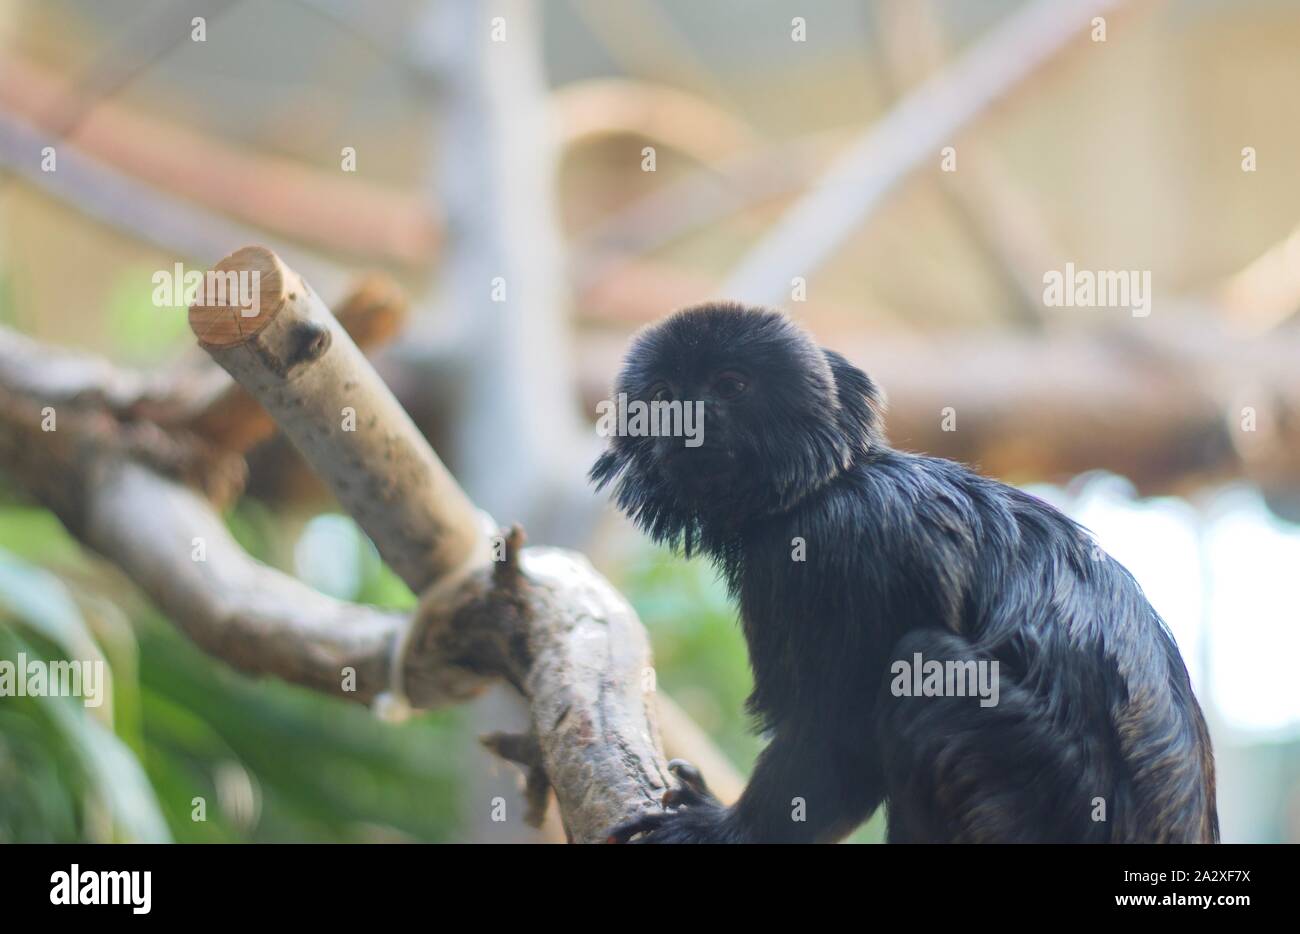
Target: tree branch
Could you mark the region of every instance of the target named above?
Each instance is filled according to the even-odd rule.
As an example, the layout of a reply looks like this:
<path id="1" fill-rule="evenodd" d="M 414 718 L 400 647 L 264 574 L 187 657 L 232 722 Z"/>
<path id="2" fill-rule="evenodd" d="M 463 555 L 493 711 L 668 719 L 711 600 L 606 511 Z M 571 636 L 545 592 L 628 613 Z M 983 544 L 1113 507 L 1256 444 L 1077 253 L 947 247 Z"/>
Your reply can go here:
<path id="1" fill-rule="evenodd" d="M 465 701 L 498 678 L 514 686 L 528 701 L 532 724 L 526 737 L 492 737 L 489 746 L 526 765 L 529 819 L 541 820 L 545 787 L 553 787 L 569 840 L 599 841 L 608 828 L 640 811 L 657 808 L 669 780 L 658 732 L 653 672 L 646 635 L 630 605 L 578 554 L 550 548 L 524 548 L 517 529 L 497 542 L 505 552 L 490 561 L 487 521 L 466 498 L 348 336 L 301 277 L 264 248 L 249 247 L 224 259 L 217 269 L 259 274 L 259 312 L 249 317 L 207 295 L 191 309 L 191 321 L 204 346 L 271 415 L 408 583 L 423 593 L 419 608 L 410 617 L 333 600 L 250 558 L 234 542 L 210 504 L 186 485 L 204 486 L 180 467 L 196 463 L 215 470 L 192 433 L 116 409 L 85 375 L 45 385 L 11 355 L 0 354 L 0 463 L 56 512 L 82 541 L 116 563 L 202 649 L 250 674 L 273 675 L 345 699 L 377 704 L 386 694 L 420 709 Z M 44 389 L 81 385 L 49 406 Z M 126 378 L 97 364 L 92 367 L 111 387 Z M 48 349 L 21 341 L 23 352 L 38 357 Z M 715 775 L 725 796 L 735 774 Z M 46 425 L 51 408 L 58 425 Z"/>
<path id="2" fill-rule="evenodd" d="M 88 499 L 82 540 L 118 565 L 201 648 L 247 674 L 271 675 L 335 696 L 368 704 L 390 687 L 389 667 L 396 639 L 407 624 L 406 616 L 331 599 L 304 584 L 249 557 L 232 538 L 220 518 L 196 493 L 133 462 L 99 464 L 87 481 Z"/>
<path id="3" fill-rule="evenodd" d="M 185 486 L 159 473 L 172 470 L 173 450 L 184 445 L 152 425 L 123 423 L 95 406 L 58 403 L 24 394 L 11 379 L 6 360 L 0 360 L 0 462 L 23 486 L 51 508 L 79 539 L 121 567 L 180 628 L 203 648 L 249 674 L 270 674 L 334 695 L 366 703 L 389 686 L 389 662 L 405 617 L 336 601 L 250 558 L 235 542 L 209 503 Z M 344 667 L 355 668 L 355 691 L 345 689 Z M 33 360 L 40 360 L 46 348 L 32 343 Z"/>
<path id="4" fill-rule="evenodd" d="M 248 246 L 217 263 L 216 271 L 256 276 L 260 284 L 260 311 L 254 315 L 236 305 L 197 302 L 190 310 L 190 323 L 202 347 L 261 404 L 378 547 L 380 554 L 416 593 L 472 560 L 481 560 L 487 548 L 478 514 L 383 382 L 310 286 L 266 248 Z"/>
<path id="5" fill-rule="evenodd" d="M 552 549 L 521 550 L 518 534 L 503 539 L 503 564 L 490 561 L 483 519 L 451 477 L 384 384 L 308 285 L 267 249 L 247 246 L 218 263 L 216 271 L 259 276 L 258 306 L 238 307 L 207 296 L 192 307 L 189 320 L 202 346 L 258 400 L 375 543 L 384 559 L 424 598 L 399 652 L 400 689 L 415 707 L 459 701 L 494 677 L 503 677 L 528 698 L 540 763 L 556 792 L 565 826 L 572 840 L 590 841 L 633 811 L 657 806 L 667 775 L 655 720 L 648 642 L 632 608 L 579 555 Z"/>

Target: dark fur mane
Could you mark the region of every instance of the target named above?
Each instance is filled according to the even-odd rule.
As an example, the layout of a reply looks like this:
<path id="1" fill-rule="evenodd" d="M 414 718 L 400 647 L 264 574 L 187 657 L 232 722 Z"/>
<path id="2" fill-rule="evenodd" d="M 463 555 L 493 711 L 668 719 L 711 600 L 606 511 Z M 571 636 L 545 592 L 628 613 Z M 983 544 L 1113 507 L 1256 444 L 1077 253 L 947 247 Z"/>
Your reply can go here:
<path id="1" fill-rule="evenodd" d="M 616 435 L 588 474 L 598 490 L 613 482 L 616 504 L 653 540 L 690 555 L 697 550 L 720 555 L 746 520 L 784 512 L 851 466 L 859 458 L 885 445 L 881 427 L 884 401 L 871 379 L 836 352 L 822 349 L 784 313 L 769 309 L 748 309 L 732 302 L 690 307 L 640 331 L 633 339 L 613 395 L 626 394 L 629 399 L 644 399 L 650 375 L 668 370 L 688 371 L 703 364 L 702 356 L 721 347 L 745 361 L 757 361 L 766 376 L 776 375 L 780 382 L 764 387 L 770 399 L 815 400 L 817 406 L 772 407 L 770 430 L 754 449 L 739 452 L 756 467 L 723 496 L 704 501 L 684 496 L 654 459 L 652 439 Z"/>
<path id="2" fill-rule="evenodd" d="M 685 453 L 663 438 L 615 436 L 590 473 L 598 487 L 614 482 L 616 502 L 653 540 L 711 556 L 738 602 L 755 681 L 748 709 L 772 737 L 740 802 L 731 809 L 711 802 L 653 817 L 652 842 L 837 840 L 887 800 L 890 840 L 924 842 L 1210 842 L 1218 839 L 1213 757 L 1206 727 L 1173 638 L 1128 571 L 1098 549 L 1084 530 L 1048 503 L 952 462 L 893 450 L 884 440 L 880 394 L 868 376 L 833 351 L 822 350 L 784 314 L 711 304 L 682 311 L 636 336 L 615 390 L 641 400 L 665 385 L 710 399 L 701 450 Z M 1000 698 L 987 708 L 965 693 L 916 696 L 890 691 L 892 665 L 919 656 L 995 669 Z M 751 390 L 732 398 L 708 390 L 732 367 L 753 377 Z M 810 823 L 796 826 L 788 817 L 792 793 L 808 799 Z M 791 553 L 796 541 L 807 547 L 801 559 Z"/>

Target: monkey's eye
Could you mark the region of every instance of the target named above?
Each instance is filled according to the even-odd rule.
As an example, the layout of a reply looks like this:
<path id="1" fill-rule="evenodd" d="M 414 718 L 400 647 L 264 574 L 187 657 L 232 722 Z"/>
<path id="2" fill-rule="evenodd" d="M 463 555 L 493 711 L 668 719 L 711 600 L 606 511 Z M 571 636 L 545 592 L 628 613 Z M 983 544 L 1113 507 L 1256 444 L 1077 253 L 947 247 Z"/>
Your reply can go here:
<path id="1" fill-rule="evenodd" d="M 716 396 L 725 400 L 734 399 L 743 393 L 748 387 L 748 381 L 744 374 L 733 371 L 724 371 L 713 382 L 713 391 Z"/>
<path id="2" fill-rule="evenodd" d="M 653 389 L 651 395 L 652 401 L 659 402 L 671 402 L 673 399 L 673 394 L 671 388 L 665 384 L 660 384 Z"/>

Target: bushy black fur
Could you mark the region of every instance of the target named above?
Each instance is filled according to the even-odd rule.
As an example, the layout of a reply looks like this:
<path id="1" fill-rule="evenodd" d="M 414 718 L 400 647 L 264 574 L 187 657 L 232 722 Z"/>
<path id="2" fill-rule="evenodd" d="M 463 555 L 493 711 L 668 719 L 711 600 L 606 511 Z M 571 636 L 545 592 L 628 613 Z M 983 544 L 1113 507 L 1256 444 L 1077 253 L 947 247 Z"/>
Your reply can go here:
<path id="1" fill-rule="evenodd" d="M 644 401 L 665 384 L 676 399 L 704 401 L 704 445 L 688 449 L 679 438 L 615 437 L 590 474 L 599 487 L 614 481 L 618 505 L 655 540 L 710 555 L 738 600 L 755 682 L 749 707 L 772 737 L 741 800 L 730 809 L 705 801 L 673 810 L 639 838 L 645 842 L 828 841 L 843 837 L 886 802 L 890 841 L 1211 842 L 1218 839 L 1213 763 L 1207 730 L 1174 641 L 1130 574 L 1096 547 L 1080 527 L 1048 504 L 951 462 L 895 451 L 883 440 L 880 395 L 868 376 L 813 340 L 779 312 L 716 303 L 684 310 L 637 335 L 615 390 Z M 983 708 L 976 697 L 896 697 L 890 690 L 890 664 L 918 653 L 935 660 L 998 660 L 1001 701 Z M 734 399 L 719 398 L 711 382 L 727 369 L 745 373 L 747 388 Z M 806 541 L 806 561 L 791 559 L 796 537 Z M 1105 820 L 1097 820 L 1097 799 L 1104 800 Z M 792 819 L 801 800 L 806 820 Z"/>

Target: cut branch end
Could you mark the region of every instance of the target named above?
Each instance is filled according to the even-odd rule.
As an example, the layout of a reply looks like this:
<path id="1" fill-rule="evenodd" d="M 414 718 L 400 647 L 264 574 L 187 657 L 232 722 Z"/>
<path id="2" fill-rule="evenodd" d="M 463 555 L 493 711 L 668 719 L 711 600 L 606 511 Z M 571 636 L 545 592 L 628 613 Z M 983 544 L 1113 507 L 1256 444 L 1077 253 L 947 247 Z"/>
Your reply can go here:
<path id="1" fill-rule="evenodd" d="M 189 311 L 189 324 L 202 345 L 212 347 L 225 347 L 245 342 L 262 330 L 278 313 L 293 290 L 305 287 L 269 248 L 254 245 L 241 248 L 222 259 L 205 277 L 199 293 Z"/>

